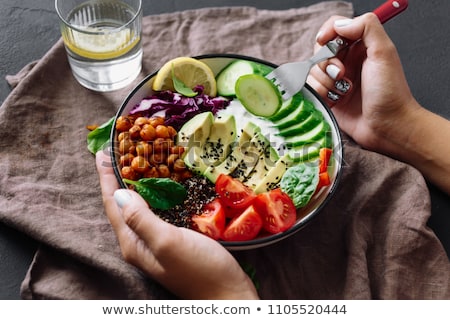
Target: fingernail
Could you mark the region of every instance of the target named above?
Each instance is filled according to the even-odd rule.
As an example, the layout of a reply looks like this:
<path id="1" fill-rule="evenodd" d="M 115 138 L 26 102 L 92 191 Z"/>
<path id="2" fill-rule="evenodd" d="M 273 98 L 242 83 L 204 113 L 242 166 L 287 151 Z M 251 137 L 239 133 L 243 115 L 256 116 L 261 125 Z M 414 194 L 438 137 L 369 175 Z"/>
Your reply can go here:
<path id="1" fill-rule="evenodd" d="M 317 41 L 323 33 L 322 29 L 321 31 L 320 29 L 315 38 L 316 42 Z"/>
<path id="2" fill-rule="evenodd" d="M 340 92 L 344 94 L 348 92 L 349 91 L 351 87 L 351 83 L 348 81 L 344 79 L 342 79 L 335 82 L 335 88 Z"/>
<path id="3" fill-rule="evenodd" d="M 341 97 L 337 94 L 331 91 L 328 91 L 327 97 L 329 97 L 327 98 L 334 102 L 338 101 L 340 98 Z"/>
<path id="4" fill-rule="evenodd" d="M 336 65 L 330 64 L 326 67 L 326 73 L 334 80 L 336 80 L 337 77 L 340 71 L 340 70 Z"/>
<path id="5" fill-rule="evenodd" d="M 114 198 L 119 207 L 121 208 L 131 201 L 131 196 L 129 192 L 125 189 L 119 189 L 114 192 Z"/>
<path id="6" fill-rule="evenodd" d="M 335 26 L 338 27 L 344 27 L 350 25 L 353 21 L 353 19 L 339 19 L 341 20 L 336 20 L 334 23 Z"/>

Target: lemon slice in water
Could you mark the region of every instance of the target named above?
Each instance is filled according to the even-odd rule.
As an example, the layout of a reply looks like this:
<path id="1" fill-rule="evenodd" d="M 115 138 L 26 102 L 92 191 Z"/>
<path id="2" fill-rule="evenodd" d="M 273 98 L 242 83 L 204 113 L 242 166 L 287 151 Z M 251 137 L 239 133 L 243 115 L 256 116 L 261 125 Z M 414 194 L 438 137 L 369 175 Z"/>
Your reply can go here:
<path id="1" fill-rule="evenodd" d="M 192 89 L 198 85 L 204 86 L 204 93 L 213 97 L 217 95 L 217 88 L 214 74 L 210 67 L 202 61 L 189 57 L 179 57 L 171 60 L 164 64 L 162 68 L 158 72 L 154 80 L 152 88 L 156 91 L 169 90 L 173 91 L 175 90 L 172 77 L 172 67 L 176 77 L 184 83 L 188 87 Z"/>
<path id="2" fill-rule="evenodd" d="M 66 34 L 64 38 L 64 41 L 67 47 L 74 53 L 86 58 L 102 60 L 111 59 L 121 56 L 132 49 L 139 41 L 139 37 L 135 37 L 133 33 L 128 28 L 115 32 L 100 34 L 94 34 L 98 29 L 86 27 L 86 31 L 91 33 L 84 33 L 76 31 L 72 31 L 70 35 Z"/>

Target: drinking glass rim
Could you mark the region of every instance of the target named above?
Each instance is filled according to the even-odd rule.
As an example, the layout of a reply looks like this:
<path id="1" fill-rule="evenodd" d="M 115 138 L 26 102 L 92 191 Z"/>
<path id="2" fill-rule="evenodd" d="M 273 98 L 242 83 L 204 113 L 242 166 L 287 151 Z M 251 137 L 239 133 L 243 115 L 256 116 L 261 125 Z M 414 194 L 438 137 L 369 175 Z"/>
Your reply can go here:
<path id="1" fill-rule="evenodd" d="M 62 1 L 64 0 L 55 0 L 55 7 L 57 14 L 60 19 L 66 26 L 74 30 L 82 33 L 95 35 L 111 33 L 115 33 L 122 30 L 126 28 L 131 24 L 141 15 L 142 11 L 142 0 L 138 0 L 139 4 L 138 8 L 135 14 L 128 22 L 123 25 L 119 27 L 110 29 L 103 31 L 94 31 L 83 29 L 78 26 L 72 24 L 67 21 L 65 17 L 63 17 L 61 12 L 58 6 L 58 2 Z M 88 0 L 87 0 L 86 2 L 92 2 Z"/>

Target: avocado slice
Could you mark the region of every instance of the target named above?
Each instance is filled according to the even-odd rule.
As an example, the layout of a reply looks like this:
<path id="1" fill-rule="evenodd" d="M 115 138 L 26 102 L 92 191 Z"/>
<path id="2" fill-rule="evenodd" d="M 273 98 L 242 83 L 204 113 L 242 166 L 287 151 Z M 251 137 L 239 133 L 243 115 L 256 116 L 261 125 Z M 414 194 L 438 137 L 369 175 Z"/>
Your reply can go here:
<path id="1" fill-rule="evenodd" d="M 200 155 L 206 165 L 206 166 L 213 165 L 211 166 L 217 165 L 224 161 L 230 152 L 232 147 L 236 140 L 237 133 L 236 132 L 236 121 L 234 116 L 226 114 L 216 118 L 210 129 L 210 133 L 203 145 Z"/>
<path id="2" fill-rule="evenodd" d="M 282 177 L 290 165 L 291 161 L 288 155 L 286 154 L 277 160 L 274 167 L 270 168 L 266 174 L 254 188 L 254 192 L 257 194 L 262 193 L 268 191 L 277 187 Z"/>
<path id="3" fill-rule="evenodd" d="M 216 165 L 209 165 L 203 173 L 204 176 L 208 178 L 211 182 L 215 183 L 218 176 L 222 173 L 227 174 L 231 174 L 244 159 L 245 155 L 245 149 L 249 147 L 251 141 L 255 135 L 261 131 L 260 127 L 249 121 L 244 127 L 241 132 L 238 140 L 232 148 L 232 150 L 224 160 L 220 164 Z"/>
<path id="4" fill-rule="evenodd" d="M 257 187 L 270 170 L 272 168 L 275 166 L 279 158 L 278 152 L 270 145 L 265 148 L 264 152 L 260 155 L 258 161 L 255 166 L 251 169 L 250 173 L 245 178 L 244 183 L 253 189 Z"/>
<path id="5" fill-rule="evenodd" d="M 187 150 L 194 146 L 199 147 L 203 146 L 203 145 L 210 134 L 211 128 L 214 121 L 214 117 L 212 112 L 204 112 L 195 116 L 185 123 L 180 129 L 177 135 L 177 145 L 182 146 Z"/>

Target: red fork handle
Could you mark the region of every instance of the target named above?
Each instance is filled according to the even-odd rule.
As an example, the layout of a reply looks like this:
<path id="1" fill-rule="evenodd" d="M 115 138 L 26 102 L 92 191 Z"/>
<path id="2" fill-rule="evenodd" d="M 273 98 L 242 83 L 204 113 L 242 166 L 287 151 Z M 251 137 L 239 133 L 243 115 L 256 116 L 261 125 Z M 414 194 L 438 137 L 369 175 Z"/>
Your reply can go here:
<path id="1" fill-rule="evenodd" d="M 405 10 L 408 6 L 408 0 L 389 0 L 374 10 L 373 13 L 376 14 L 379 19 L 381 23 L 384 23 L 397 15 Z"/>

